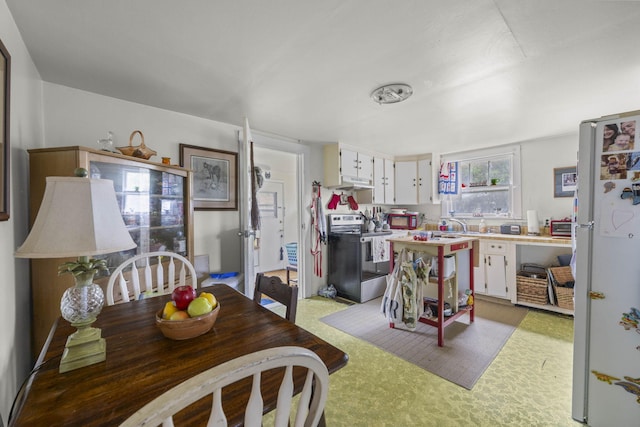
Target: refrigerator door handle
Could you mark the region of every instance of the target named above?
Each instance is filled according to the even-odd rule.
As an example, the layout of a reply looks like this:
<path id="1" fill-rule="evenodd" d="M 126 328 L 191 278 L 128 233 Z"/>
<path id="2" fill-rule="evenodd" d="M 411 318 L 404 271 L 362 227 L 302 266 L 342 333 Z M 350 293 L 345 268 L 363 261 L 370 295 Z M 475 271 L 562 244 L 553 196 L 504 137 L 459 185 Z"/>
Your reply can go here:
<path id="1" fill-rule="evenodd" d="M 594 226 L 594 221 L 589 221 L 588 223 L 584 224 L 576 224 L 575 227 L 578 228 L 587 228 L 590 230 L 592 230 Z"/>

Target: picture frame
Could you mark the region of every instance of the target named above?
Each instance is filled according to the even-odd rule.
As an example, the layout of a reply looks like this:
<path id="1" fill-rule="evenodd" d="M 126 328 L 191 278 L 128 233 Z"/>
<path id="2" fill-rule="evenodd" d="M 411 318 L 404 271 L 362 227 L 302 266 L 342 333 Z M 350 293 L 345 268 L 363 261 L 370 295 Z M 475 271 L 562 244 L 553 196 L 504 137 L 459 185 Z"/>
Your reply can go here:
<path id="1" fill-rule="evenodd" d="M 577 184 L 577 167 L 573 166 L 569 167 L 554 168 L 554 198 L 563 197 L 573 197 Z"/>
<path id="2" fill-rule="evenodd" d="M 194 210 L 238 210 L 238 164 L 237 153 L 185 144 L 180 144 L 180 165 L 192 171 L 192 198 Z"/>
<path id="3" fill-rule="evenodd" d="M 10 86 L 11 64 L 11 58 L 4 44 L 0 41 L 0 221 L 8 221 L 10 214 L 10 136 L 9 132 L 10 118 Z"/>

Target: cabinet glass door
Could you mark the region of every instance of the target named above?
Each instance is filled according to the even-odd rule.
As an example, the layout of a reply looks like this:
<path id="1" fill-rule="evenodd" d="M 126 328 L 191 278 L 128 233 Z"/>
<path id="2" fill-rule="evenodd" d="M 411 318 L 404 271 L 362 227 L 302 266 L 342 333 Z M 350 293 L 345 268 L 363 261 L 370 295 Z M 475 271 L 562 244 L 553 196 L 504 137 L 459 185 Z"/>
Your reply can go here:
<path id="1" fill-rule="evenodd" d="M 137 254 L 158 251 L 173 251 L 187 257 L 184 196 L 185 192 L 185 177 L 168 172 L 144 167 L 96 161 L 90 161 L 90 178 L 99 178 L 112 180 L 123 219 L 133 239 L 137 243 L 137 248 L 105 256 L 109 267 L 116 267 L 125 260 Z"/>

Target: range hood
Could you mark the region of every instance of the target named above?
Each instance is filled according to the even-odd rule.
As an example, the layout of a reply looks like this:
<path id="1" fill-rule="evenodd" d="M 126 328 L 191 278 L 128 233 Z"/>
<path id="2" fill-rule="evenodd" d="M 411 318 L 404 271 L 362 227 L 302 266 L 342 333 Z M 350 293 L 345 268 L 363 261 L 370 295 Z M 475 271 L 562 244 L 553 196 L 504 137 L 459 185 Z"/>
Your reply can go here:
<path id="1" fill-rule="evenodd" d="M 347 176 L 341 176 L 341 184 L 335 186 L 331 186 L 330 188 L 339 190 L 352 191 L 367 189 L 373 189 L 374 187 L 367 178 L 363 178 Z"/>

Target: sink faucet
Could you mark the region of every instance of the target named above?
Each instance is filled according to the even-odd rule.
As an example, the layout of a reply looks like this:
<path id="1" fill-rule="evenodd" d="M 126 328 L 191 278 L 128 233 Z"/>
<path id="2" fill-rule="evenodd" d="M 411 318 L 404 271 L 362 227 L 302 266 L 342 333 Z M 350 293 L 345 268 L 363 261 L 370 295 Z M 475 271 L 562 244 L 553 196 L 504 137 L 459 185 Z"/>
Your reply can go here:
<path id="1" fill-rule="evenodd" d="M 452 217 L 451 219 L 450 217 L 450 221 L 458 223 L 462 228 L 462 232 L 465 233 L 467 232 L 467 226 L 466 222 L 463 221 L 465 220 L 460 220 Z"/>

